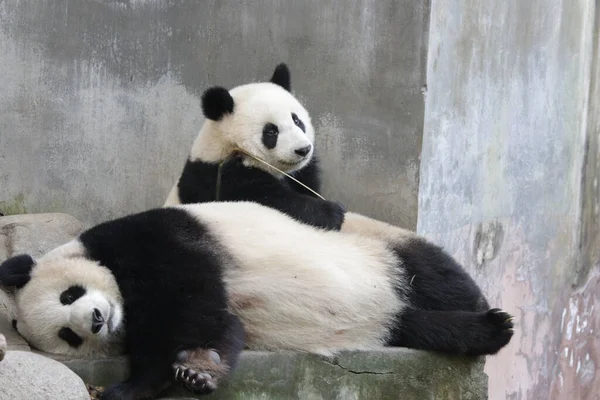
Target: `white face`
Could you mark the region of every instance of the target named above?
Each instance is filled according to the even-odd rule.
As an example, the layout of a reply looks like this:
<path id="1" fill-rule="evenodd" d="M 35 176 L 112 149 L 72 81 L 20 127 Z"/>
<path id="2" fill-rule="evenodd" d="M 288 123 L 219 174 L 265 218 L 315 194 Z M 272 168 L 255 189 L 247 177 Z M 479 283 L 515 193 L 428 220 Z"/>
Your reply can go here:
<path id="1" fill-rule="evenodd" d="M 86 356 L 112 354 L 119 351 L 123 318 L 122 299 L 114 278 L 107 269 L 80 256 L 70 257 L 55 256 L 38 260 L 33 268 L 30 281 L 15 294 L 16 329 L 31 345 L 41 350 L 53 353 Z"/>
<path id="2" fill-rule="evenodd" d="M 229 92 L 234 101 L 234 110 L 232 114 L 228 114 L 218 121 L 207 120 L 201 131 L 199 141 L 192 152 L 192 157 L 205 158 L 222 158 L 219 154 L 229 154 L 233 148 L 237 146 L 249 153 L 288 173 L 301 169 L 310 161 L 314 153 L 314 130 L 308 112 L 292 94 L 276 84 L 263 82 L 238 86 Z M 258 167 L 272 173 L 276 173 L 266 165 L 246 157 L 246 164 Z M 209 153 L 208 157 L 202 156 Z"/>

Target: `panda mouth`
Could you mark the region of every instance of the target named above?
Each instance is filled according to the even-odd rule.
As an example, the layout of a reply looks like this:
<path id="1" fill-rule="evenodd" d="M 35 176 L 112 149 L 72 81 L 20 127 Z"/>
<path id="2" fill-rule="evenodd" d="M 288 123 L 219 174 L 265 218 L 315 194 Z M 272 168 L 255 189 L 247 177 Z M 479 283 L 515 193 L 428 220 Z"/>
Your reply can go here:
<path id="1" fill-rule="evenodd" d="M 300 164 L 305 160 L 303 159 L 300 160 L 292 162 L 280 160 L 278 162 L 279 164 L 290 167 L 294 167 Z"/>

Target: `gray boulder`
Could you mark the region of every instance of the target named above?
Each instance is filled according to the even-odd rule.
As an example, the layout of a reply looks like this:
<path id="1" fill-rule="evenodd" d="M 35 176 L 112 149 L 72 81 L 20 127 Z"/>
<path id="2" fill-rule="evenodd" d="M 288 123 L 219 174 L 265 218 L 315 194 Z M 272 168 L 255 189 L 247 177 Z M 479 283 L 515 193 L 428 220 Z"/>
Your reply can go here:
<path id="1" fill-rule="evenodd" d="M 38 257 L 50 250 L 69 241 L 83 231 L 85 228 L 83 224 L 75 218 L 67 214 L 55 213 L 48 213 L 46 214 L 26 214 L 0 217 L 0 262 L 13 255 L 25 252 L 28 253 L 34 257 Z"/>
<path id="2" fill-rule="evenodd" d="M 89 400 L 90 396 L 82 379 L 64 365 L 59 362 L 32 352 L 16 351 L 8 351 L 4 359 L 0 364 L 0 395 L 1 399 L 28 400 L 56 399 L 67 400 Z"/>

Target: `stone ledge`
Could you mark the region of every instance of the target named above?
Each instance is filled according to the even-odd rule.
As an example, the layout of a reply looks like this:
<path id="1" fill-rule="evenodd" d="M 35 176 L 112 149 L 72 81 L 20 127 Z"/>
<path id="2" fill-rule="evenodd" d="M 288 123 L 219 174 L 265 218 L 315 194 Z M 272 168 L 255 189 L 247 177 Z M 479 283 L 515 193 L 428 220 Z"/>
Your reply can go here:
<path id="1" fill-rule="evenodd" d="M 218 390 L 209 397 L 212 399 L 356 399 L 388 399 L 419 400 L 427 399 L 444 400 L 474 400 L 487 399 L 487 377 L 483 371 L 484 359 L 469 359 L 401 348 L 388 348 L 378 351 L 344 353 L 332 360 L 313 355 L 303 354 L 244 351 L 238 367 L 229 383 L 224 381 Z M 63 363 L 81 377 L 85 382 L 101 386 L 125 379 L 127 374 L 126 357 L 99 360 L 79 359 L 43 354 Z M 162 398 L 197 398 L 184 390 L 175 388 L 164 394 Z"/>

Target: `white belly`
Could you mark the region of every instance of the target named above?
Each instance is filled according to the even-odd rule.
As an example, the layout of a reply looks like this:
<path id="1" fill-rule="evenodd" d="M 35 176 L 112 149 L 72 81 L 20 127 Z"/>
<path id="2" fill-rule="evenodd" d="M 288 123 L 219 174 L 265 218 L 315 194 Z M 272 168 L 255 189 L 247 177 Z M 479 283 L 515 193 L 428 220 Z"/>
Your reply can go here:
<path id="1" fill-rule="evenodd" d="M 404 302 L 397 295 L 395 285 L 405 282 L 397 260 L 382 241 L 351 234 L 319 230 L 300 223 L 281 213 L 253 203 L 241 202 L 237 203 L 209 203 L 184 207 L 210 226 L 211 231 L 235 258 L 235 266 L 227 269 L 224 276 L 230 300 L 230 310 L 241 318 L 247 333 L 247 344 L 254 349 L 287 349 L 327 354 L 346 349 L 370 349 L 380 347 L 386 339 L 391 320 L 404 308 Z"/>

